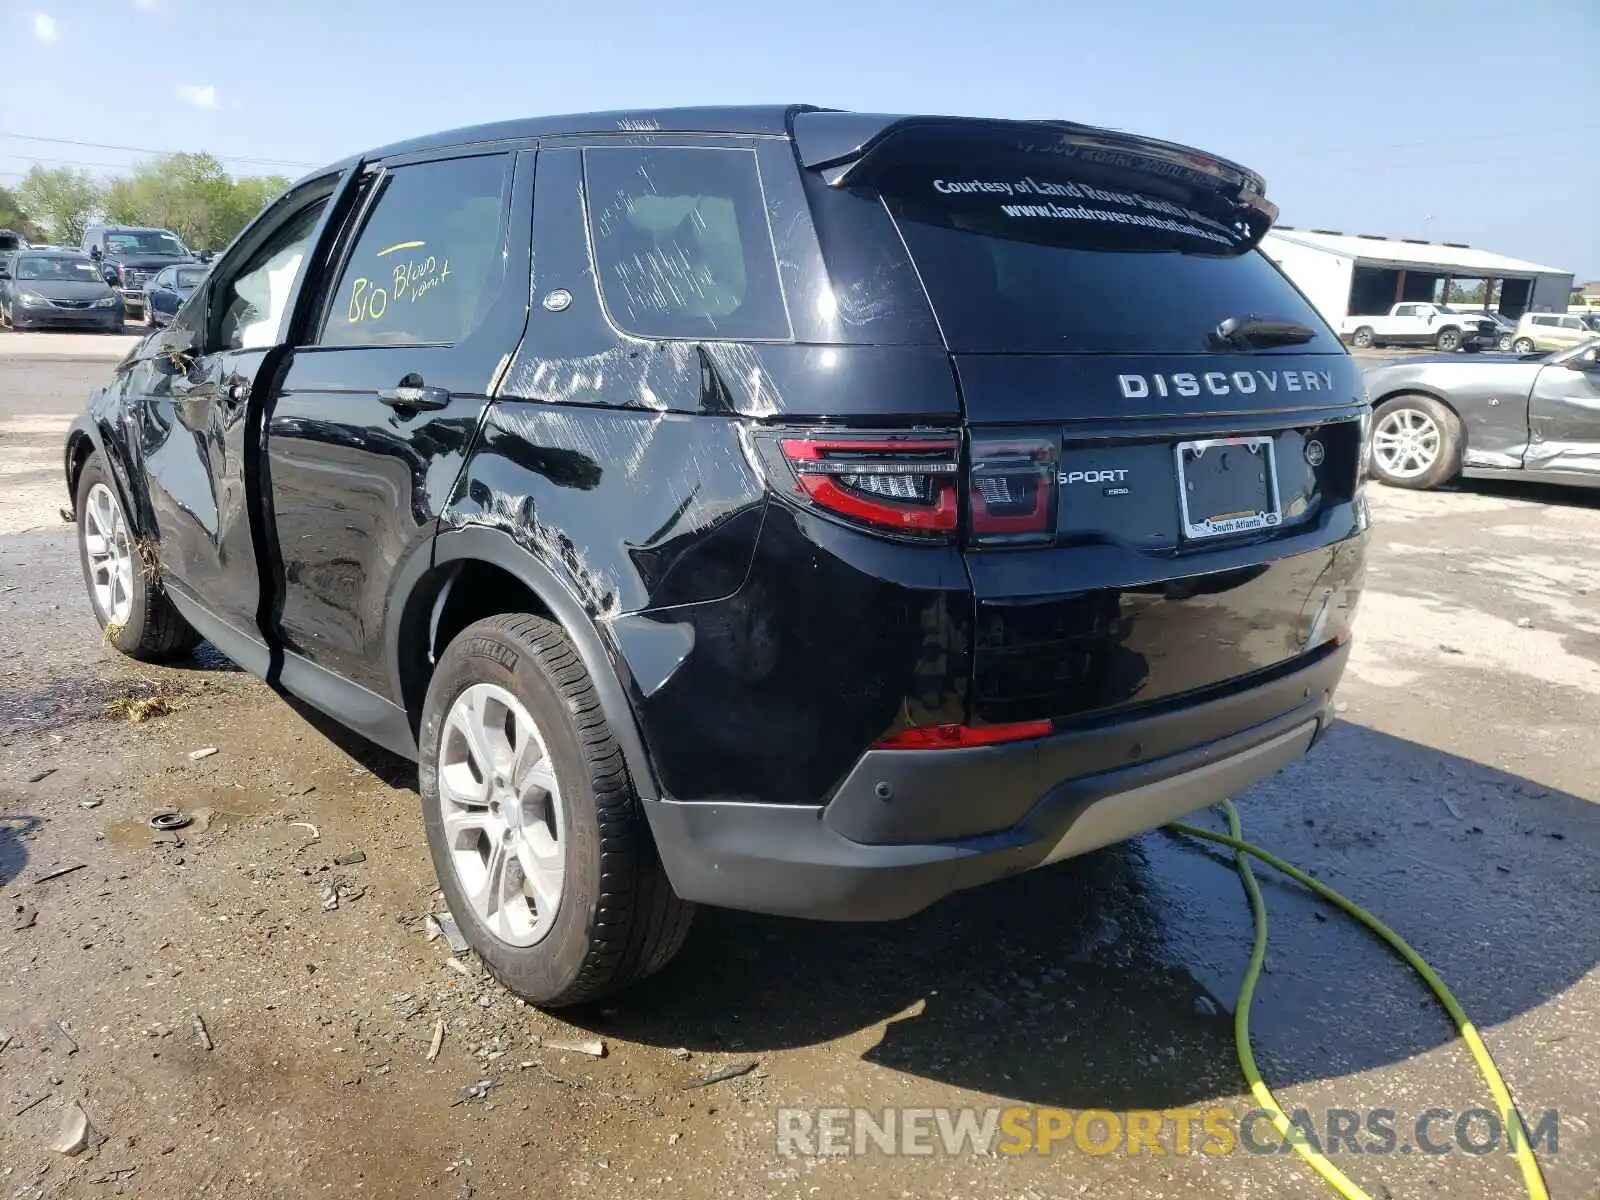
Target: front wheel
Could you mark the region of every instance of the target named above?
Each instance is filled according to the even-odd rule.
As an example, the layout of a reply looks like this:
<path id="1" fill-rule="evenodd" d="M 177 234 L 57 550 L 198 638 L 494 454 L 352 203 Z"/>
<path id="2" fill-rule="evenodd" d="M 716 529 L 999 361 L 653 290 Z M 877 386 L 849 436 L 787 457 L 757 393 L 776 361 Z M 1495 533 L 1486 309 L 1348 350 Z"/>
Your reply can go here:
<path id="1" fill-rule="evenodd" d="M 1404 395 L 1392 398 L 1378 407 L 1373 420 L 1371 467 L 1374 476 L 1388 485 L 1416 489 L 1432 489 L 1452 478 L 1459 472 L 1462 447 L 1461 423 L 1452 410 L 1431 396 Z"/>
<path id="2" fill-rule="evenodd" d="M 619 748 L 600 708 L 594 685 L 566 634 L 556 623 L 528 614 L 508 614 L 481 620 L 457 635 L 442 655 L 425 700 L 420 733 L 419 782 L 429 849 L 447 903 L 467 939 L 492 974 L 515 993 L 548 1009 L 579 1004 L 616 991 L 665 967 L 684 942 L 694 907 L 675 896 L 658 857 Z"/>
<path id="3" fill-rule="evenodd" d="M 99 452 L 91 454 L 80 472 L 76 495 L 76 512 L 82 569 L 95 615 L 107 641 L 125 655 L 147 661 L 162 661 L 184 656 L 200 642 L 197 634 L 177 612 L 161 588 L 157 569 L 140 547 Z"/>
<path id="4" fill-rule="evenodd" d="M 1502 352 L 1510 351 L 1513 347 L 1513 340 L 1511 335 L 1505 334 L 1500 337 L 1497 342 L 1497 349 Z"/>
<path id="5" fill-rule="evenodd" d="M 1514 341 L 1512 348 L 1516 353 L 1523 354 L 1532 352 L 1535 348 L 1533 342 L 1527 338 L 1519 338 Z"/>
<path id="6" fill-rule="evenodd" d="M 1442 352 L 1453 352 L 1461 348 L 1461 334 L 1459 330 L 1452 328 L 1446 328 L 1439 331 L 1436 337 L 1436 348 Z"/>

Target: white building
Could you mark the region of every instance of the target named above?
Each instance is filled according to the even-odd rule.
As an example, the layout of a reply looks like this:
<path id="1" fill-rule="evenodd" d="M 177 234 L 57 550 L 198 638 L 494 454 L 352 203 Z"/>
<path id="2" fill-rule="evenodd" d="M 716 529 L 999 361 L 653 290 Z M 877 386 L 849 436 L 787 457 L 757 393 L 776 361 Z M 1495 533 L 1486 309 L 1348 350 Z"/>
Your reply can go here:
<path id="1" fill-rule="evenodd" d="M 1566 312 L 1574 273 L 1462 245 L 1277 226 L 1263 239 L 1262 248 L 1287 274 L 1335 328 L 1345 316 L 1385 314 L 1398 301 L 1446 302 L 1452 285 L 1487 284 L 1488 304 L 1471 306 L 1492 308 L 1516 319 L 1525 311 Z"/>

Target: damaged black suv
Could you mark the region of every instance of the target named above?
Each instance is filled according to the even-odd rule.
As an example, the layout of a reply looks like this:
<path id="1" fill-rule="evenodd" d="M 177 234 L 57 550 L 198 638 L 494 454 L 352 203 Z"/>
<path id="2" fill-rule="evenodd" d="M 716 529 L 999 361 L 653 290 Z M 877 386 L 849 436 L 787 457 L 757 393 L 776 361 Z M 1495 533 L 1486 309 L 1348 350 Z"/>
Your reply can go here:
<path id="1" fill-rule="evenodd" d="M 93 609 L 114 645 L 139 658 L 175 657 L 204 638 L 269 683 L 417 762 L 429 845 L 448 903 L 482 960 L 513 990 L 545 1006 L 582 1002 L 661 968 L 682 943 L 694 902 L 834 920 L 900 918 L 952 892 L 1122 840 L 1230 794 L 1303 755 L 1327 725 L 1362 578 L 1367 518 L 1361 492 L 1368 412 L 1359 375 L 1334 334 L 1256 246 L 1276 214 L 1256 174 L 1198 150 L 1077 124 L 871 115 L 777 107 L 639 112 L 515 121 L 416 139 L 338 163 L 295 184 L 240 236 L 172 323 L 137 346 L 70 432 L 64 456 Z"/>

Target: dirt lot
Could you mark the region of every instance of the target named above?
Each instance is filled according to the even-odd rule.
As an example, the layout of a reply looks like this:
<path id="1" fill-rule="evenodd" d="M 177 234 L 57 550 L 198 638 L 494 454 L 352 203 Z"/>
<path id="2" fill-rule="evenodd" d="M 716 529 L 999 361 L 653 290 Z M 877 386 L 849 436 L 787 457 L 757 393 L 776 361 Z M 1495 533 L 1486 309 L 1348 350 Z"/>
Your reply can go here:
<path id="1" fill-rule="evenodd" d="M 1319 1197 L 1330 1194 L 1293 1155 L 1093 1156 L 1065 1142 L 1055 1155 L 784 1158 L 774 1148 L 779 1107 L 1053 1105 L 1075 1110 L 1252 1105 L 1236 1070 L 1229 1013 L 1249 946 L 1248 910 L 1227 862 L 1164 833 L 948 901 L 904 924 L 840 928 L 706 910 L 670 972 L 614 1005 L 561 1020 L 522 1006 L 424 931 L 435 897 L 410 766 L 340 737 L 213 656 L 170 670 L 137 666 L 104 648 L 88 609 L 59 479 L 60 434 L 107 363 L 21 358 L 7 335 L 0 363 L 0 937 L 0 1197 L 564 1196 Z M 1241 799 L 1247 835 L 1310 869 L 1396 926 L 1443 974 L 1484 1033 L 1526 1114 L 1559 1109 L 1559 1151 L 1541 1155 L 1555 1197 L 1600 1195 L 1600 494 L 1479 486 L 1432 495 L 1376 490 L 1376 550 L 1336 732 L 1306 761 Z M 1402 1142 L 1423 1110 L 1483 1108 L 1490 1100 L 1448 1023 L 1407 970 L 1335 911 L 1271 880 L 1272 948 L 1254 1018 L 1260 1064 L 1287 1107 L 1394 1108 Z M 1509 1156 L 1447 1153 L 1340 1157 L 1341 1166 L 1376 1197 L 1520 1195 Z M 51 1148 L 74 1101 L 108 1140 L 87 1155 L 66 1157 Z M 161 696 L 172 710 L 136 725 L 107 712 L 117 700 Z M 162 841 L 146 822 L 168 805 L 202 818 Z M 597 1059 L 549 1043 L 599 1037 L 607 1054 Z M 705 1072 L 754 1061 L 748 1074 L 699 1088 Z"/>

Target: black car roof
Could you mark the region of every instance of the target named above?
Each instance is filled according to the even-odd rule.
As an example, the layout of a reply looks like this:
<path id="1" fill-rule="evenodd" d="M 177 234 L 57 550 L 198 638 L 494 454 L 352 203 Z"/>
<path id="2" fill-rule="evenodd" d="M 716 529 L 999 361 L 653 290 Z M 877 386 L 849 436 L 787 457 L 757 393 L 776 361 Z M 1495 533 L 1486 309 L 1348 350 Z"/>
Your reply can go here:
<path id="1" fill-rule="evenodd" d="M 48 249 L 23 247 L 16 249 L 15 254 L 42 257 L 57 257 L 64 258 L 85 259 L 89 257 L 80 250 L 69 248 L 54 248 Z"/>
<path id="2" fill-rule="evenodd" d="M 861 154 L 887 134 L 914 125 L 964 127 L 969 129 L 1010 130 L 1029 136 L 1065 136 L 1096 141 L 1109 148 L 1134 148 L 1166 158 L 1225 183 L 1263 196 L 1266 188 L 1260 176 L 1235 162 L 1182 145 L 1062 120 L 998 120 L 927 115 L 859 113 L 804 104 L 718 106 L 623 110 L 523 118 L 454 129 L 404 140 L 348 157 L 304 176 L 302 182 L 363 163 L 410 153 L 511 140 L 591 134 L 712 134 L 794 138 L 803 164 L 817 166 Z"/>

